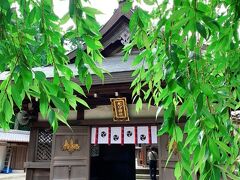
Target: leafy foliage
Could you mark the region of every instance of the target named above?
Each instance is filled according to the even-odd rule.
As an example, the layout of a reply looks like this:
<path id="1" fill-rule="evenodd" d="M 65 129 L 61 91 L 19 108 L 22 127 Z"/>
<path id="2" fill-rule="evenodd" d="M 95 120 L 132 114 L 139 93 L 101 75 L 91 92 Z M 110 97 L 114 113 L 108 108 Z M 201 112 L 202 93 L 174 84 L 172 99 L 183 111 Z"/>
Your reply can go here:
<path id="1" fill-rule="evenodd" d="M 133 93 L 133 98 L 136 102 L 137 111 L 141 111 L 142 103 L 147 102 L 159 107 L 157 114 L 164 109 L 164 121 L 158 135 L 166 133 L 171 137 L 169 149 L 171 155 L 174 150 L 173 145 L 177 143 L 178 155 L 179 159 L 175 166 L 174 174 L 177 179 L 191 179 L 197 174 L 203 179 L 239 179 L 239 155 L 240 141 L 239 128 L 234 125 L 230 118 L 230 111 L 240 109 L 240 72 L 239 33 L 240 1 L 236 0 L 213 1 L 197 0 L 173 0 L 173 2 L 166 0 L 161 1 L 151 0 L 136 0 L 139 6 L 135 9 L 130 21 L 131 43 L 125 47 L 125 59 L 136 46 L 140 52 L 132 64 L 138 68 L 132 73 L 135 78 L 132 83 Z M 30 100 L 35 99 L 39 100 L 41 114 L 47 118 L 55 131 L 58 126 L 58 119 L 67 125 L 67 118 L 70 108 L 76 109 L 78 103 L 86 107 L 87 105 L 83 98 L 85 94 L 82 88 L 72 80 L 74 73 L 68 65 L 69 61 L 64 48 L 64 41 L 73 42 L 76 49 L 75 65 L 78 69 L 79 81 L 84 84 L 90 90 L 92 82 L 91 71 L 103 79 L 103 72 L 95 65 L 103 60 L 99 50 L 103 47 L 100 42 L 101 36 L 99 32 L 100 28 L 94 17 L 101 12 L 91 7 L 83 6 L 85 0 L 69 0 L 69 12 L 61 18 L 54 14 L 52 0 L 1 0 L 0 5 L 0 73 L 8 70 L 8 77 L 0 83 L 0 127 L 8 129 L 15 110 L 22 108 L 23 101 L 28 98 Z M 44 66 L 53 66 L 53 78 L 49 81 L 45 72 L 33 68 Z M 71 19 L 76 26 L 64 33 L 60 27 Z M 128 12 L 135 3 L 131 0 L 127 0 L 122 10 Z M 140 4 L 145 4 L 152 8 L 151 12 L 142 9 Z M 185 123 L 184 128 L 179 127 L 179 123 Z"/>
<path id="2" fill-rule="evenodd" d="M 95 19 L 95 15 L 101 13 L 94 8 L 83 6 L 83 1 L 73 0 L 69 0 L 69 12 L 61 18 L 54 14 L 52 0 L 5 0 L 0 2 L 0 72 L 8 70 L 8 77 L 1 83 L 0 90 L 0 126 L 5 129 L 9 129 L 9 124 L 14 113 L 15 105 L 21 110 L 23 101 L 27 97 L 30 101 L 33 99 L 39 99 L 40 111 L 44 117 L 48 116 L 49 122 L 55 131 L 57 129 L 59 120 L 67 124 L 67 119 L 70 108 L 76 109 L 77 103 L 81 104 L 88 107 L 86 102 L 82 99 L 76 96 L 77 92 L 81 97 L 85 96 L 83 89 L 77 84 L 71 80 L 74 76 L 72 69 L 67 66 L 69 62 L 63 42 L 65 40 L 77 39 L 79 42 L 76 47 L 76 58 L 75 65 L 78 70 L 80 82 L 87 85 L 88 89 L 91 87 L 91 77 L 90 70 L 103 79 L 103 75 L 100 69 L 96 65 L 96 60 L 102 59 L 99 51 L 102 47 L 100 40 L 99 26 Z M 51 81 L 47 80 L 46 74 L 40 70 L 36 72 L 33 67 L 53 65 L 53 77 Z M 60 26 L 68 21 L 71 18 L 76 27 L 68 30 L 64 35 Z"/>
<path id="3" fill-rule="evenodd" d="M 136 99 L 137 110 L 141 109 L 142 100 L 159 107 L 159 111 L 164 108 L 164 121 L 161 128 L 158 133 L 160 136 L 166 132 L 171 138 L 169 147 L 170 155 L 175 150 L 171 147 L 176 141 L 178 152 L 178 163 L 176 164 L 174 174 L 177 179 L 191 179 L 199 173 L 200 179 L 213 179 L 217 180 L 221 178 L 239 179 L 240 174 L 239 169 L 239 156 L 240 140 L 239 127 L 233 124 L 230 118 L 230 111 L 240 109 L 240 66 L 239 35 L 240 1 L 234 0 L 216 1 L 218 0 L 209 1 L 199 0 L 187 1 L 175 0 L 171 3 L 166 0 L 161 2 L 144 0 L 145 4 L 152 5 L 153 10 L 149 12 L 142 9 L 141 5 L 135 9 L 130 21 L 131 43 L 125 46 L 126 60 L 132 48 L 136 47 L 140 50 L 140 54 L 134 60 L 133 65 L 138 67 L 133 74 L 136 79 L 132 82 L 133 94 L 133 99 Z M 132 1 L 127 1 L 123 9 L 128 9 L 132 5 Z M 180 128 L 178 123 L 185 123 L 184 128 Z M 178 118 L 174 115 L 178 112 Z"/>

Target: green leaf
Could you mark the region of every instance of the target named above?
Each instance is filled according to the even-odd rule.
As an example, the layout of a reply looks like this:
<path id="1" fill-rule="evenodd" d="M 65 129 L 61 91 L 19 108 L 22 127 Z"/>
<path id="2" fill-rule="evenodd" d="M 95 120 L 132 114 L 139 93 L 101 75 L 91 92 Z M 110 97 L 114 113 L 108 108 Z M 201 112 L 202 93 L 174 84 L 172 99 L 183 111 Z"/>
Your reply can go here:
<path id="1" fill-rule="evenodd" d="M 19 90 L 17 86 L 18 85 L 13 85 L 11 89 L 13 99 L 16 104 L 19 108 L 20 110 L 22 105 L 22 100 L 20 94 L 21 93 L 17 90 Z"/>
<path id="2" fill-rule="evenodd" d="M 197 22 L 196 21 L 196 26 L 197 30 L 201 35 L 203 38 L 207 39 L 207 33 L 205 28 L 201 23 Z"/>
<path id="3" fill-rule="evenodd" d="M 138 21 L 138 25 L 142 28 L 146 27 L 147 28 L 150 21 L 150 17 L 147 11 L 144 10 L 140 8 L 139 10 L 138 8 L 138 16 L 140 21 Z"/>
<path id="4" fill-rule="evenodd" d="M 146 4 L 152 6 L 150 5 L 154 5 L 155 1 L 156 0 L 144 0 L 144 4 L 145 2 Z"/>
<path id="5" fill-rule="evenodd" d="M 142 108 L 142 99 L 140 98 L 138 98 L 138 101 L 136 103 L 136 111 L 139 112 Z"/>
<path id="6" fill-rule="evenodd" d="M 66 92 L 65 96 L 67 99 L 71 107 L 75 110 L 76 110 L 77 105 L 76 100 L 76 96 L 71 94 L 67 94 Z"/>
<path id="7" fill-rule="evenodd" d="M 224 150 L 226 153 L 231 153 L 231 151 L 230 147 L 229 147 L 224 143 L 218 140 L 215 140 L 214 142 L 219 145 L 220 149 Z"/>
<path id="8" fill-rule="evenodd" d="M 169 20 L 174 21 L 177 19 L 181 18 L 184 14 L 187 14 L 189 10 L 188 7 L 183 7 L 179 8 L 179 9 L 174 11 L 170 17 Z"/>
<path id="9" fill-rule="evenodd" d="M 92 79 L 91 74 L 87 74 L 85 81 L 85 84 L 88 91 L 89 93 L 92 83 Z"/>
<path id="10" fill-rule="evenodd" d="M 100 68 L 98 67 L 97 66 L 94 62 L 88 55 L 84 54 L 83 58 L 84 56 L 84 62 L 89 65 L 92 71 L 99 77 L 103 80 L 104 78 L 104 76 Z"/>
<path id="11" fill-rule="evenodd" d="M 205 158 L 206 146 L 204 145 L 202 145 L 200 149 L 199 153 L 197 157 L 195 157 L 195 161 L 197 161 L 197 164 L 194 168 L 195 172 L 197 172 L 202 164 L 205 164 Z"/>
<path id="12" fill-rule="evenodd" d="M 163 124 L 162 124 L 160 129 L 158 131 L 158 136 L 160 136 L 167 132 L 169 129 L 169 125 L 168 120 L 164 120 Z"/>
<path id="13" fill-rule="evenodd" d="M 48 120 L 51 125 L 54 123 L 56 117 L 55 116 L 55 111 L 51 109 L 48 115 Z"/>
<path id="14" fill-rule="evenodd" d="M 138 24 L 138 14 L 137 10 L 135 10 L 131 17 L 129 24 L 129 28 L 130 32 L 134 33 L 136 31 Z"/>
<path id="15" fill-rule="evenodd" d="M 22 75 L 23 81 L 28 81 L 26 82 L 31 83 L 32 79 L 32 72 L 26 68 L 24 67 L 21 69 L 22 73 L 21 71 Z"/>
<path id="16" fill-rule="evenodd" d="M 207 96 L 211 96 L 209 97 L 213 96 L 213 91 L 210 85 L 206 83 L 205 83 L 201 85 L 202 92 Z"/>
<path id="17" fill-rule="evenodd" d="M 185 147 L 191 142 L 195 140 L 193 139 L 197 139 L 199 132 L 197 128 L 193 128 L 188 134 L 187 138 L 186 138 L 184 147 Z"/>
<path id="18" fill-rule="evenodd" d="M 181 118 L 179 117 L 183 117 L 182 116 L 187 110 L 191 110 L 190 109 L 193 105 L 193 103 L 191 97 L 187 99 L 185 99 L 185 100 L 181 106 L 179 110 L 178 117 L 179 120 Z"/>
<path id="19" fill-rule="evenodd" d="M 41 92 L 40 97 L 40 111 L 43 117 L 45 118 L 47 114 L 48 110 L 48 99 L 47 95 L 43 92 Z"/>
<path id="20" fill-rule="evenodd" d="M 74 18 L 75 10 L 76 5 L 75 4 L 75 0 L 69 0 L 69 14 L 71 18 Z"/>
<path id="21" fill-rule="evenodd" d="M 80 85 L 74 82 L 71 82 L 70 85 L 72 88 L 82 95 L 86 97 L 86 96 L 83 90 Z"/>
<path id="22" fill-rule="evenodd" d="M 61 19 L 60 24 L 62 25 L 66 23 L 70 20 L 70 17 L 69 12 L 65 14 Z"/>
<path id="23" fill-rule="evenodd" d="M 65 80 L 67 79 L 62 78 L 62 82 L 63 82 L 66 89 L 69 88 L 70 88 L 70 91 L 72 89 L 76 91 L 80 94 L 86 97 L 86 96 L 81 86 L 78 84 L 70 80 Z"/>
<path id="24" fill-rule="evenodd" d="M 83 7 L 82 10 L 87 14 L 90 16 L 95 17 L 95 15 L 104 14 L 102 12 L 97 9 L 90 7 Z"/>
<path id="25" fill-rule="evenodd" d="M 176 134 L 175 132 L 176 137 L 175 138 L 177 142 L 182 142 L 183 138 L 183 134 L 181 128 L 178 126 L 176 126 L 175 128 Z"/>
<path id="26" fill-rule="evenodd" d="M 95 38 L 88 35 L 84 35 L 83 37 L 84 41 L 88 47 L 94 50 L 97 50 L 102 48 L 103 47 L 101 43 L 99 43 L 101 42 L 95 39 Z"/>
<path id="27" fill-rule="evenodd" d="M 196 105 L 197 115 L 200 116 L 202 110 L 203 104 L 203 93 L 200 93 L 197 98 L 196 101 Z"/>
<path id="28" fill-rule="evenodd" d="M 55 113 L 56 117 L 56 119 L 62 122 L 66 125 L 71 129 L 72 129 L 70 125 L 68 123 L 66 118 L 59 113 Z"/>
<path id="29" fill-rule="evenodd" d="M 34 22 L 37 11 L 36 9 L 38 8 L 34 7 L 31 11 L 27 19 L 28 25 L 30 25 Z"/>
<path id="30" fill-rule="evenodd" d="M 48 115 L 48 120 L 53 129 L 53 132 L 56 132 L 58 128 L 58 120 L 57 122 L 55 111 L 52 109 L 51 109 Z"/>
<path id="31" fill-rule="evenodd" d="M 220 169 L 215 166 L 214 166 L 212 170 L 212 174 L 214 179 L 217 180 L 221 179 L 221 176 Z"/>
<path id="32" fill-rule="evenodd" d="M 34 74 L 35 74 L 35 78 L 40 81 L 42 81 L 46 79 L 46 76 L 44 72 L 39 71 L 35 71 Z"/>
<path id="33" fill-rule="evenodd" d="M 10 8 L 10 4 L 8 0 L 3 0 L 2 2 L 1 0 L 0 7 L 5 10 L 9 10 Z"/>
<path id="34" fill-rule="evenodd" d="M 208 16 L 203 16 L 202 19 L 206 25 L 207 25 L 213 30 L 217 32 L 218 30 L 219 32 L 220 26 L 219 25 L 215 20 Z"/>
<path id="35" fill-rule="evenodd" d="M 204 123 L 208 128 L 213 129 L 216 125 L 215 121 L 215 117 L 210 113 L 208 109 L 203 109 L 202 112 L 203 110 L 203 114 L 206 118 L 205 120 L 204 118 Z"/>
<path id="36" fill-rule="evenodd" d="M 11 104 L 7 98 L 6 99 L 4 105 L 4 109 L 6 121 L 8 121 L 8 123 L 11 119 L 14 112 L 13 111 L 13 106 L 12 108 Z"/>
<path id="37" fill-rule="evenodd" d="M 180 179 L 181 175 L 181 169 L 180 164 L 178 161 L 175 165 L 174 174 L 177 180 Z"/>
<path id="38" fill-rule="evenodd" d="M 166 162 L 165 165 L 165 169 L 167 167 L 168 163 L 172 156 L 174 152 L 174 149 L 173 151 L 172 149 L 170 153 L 168 153 L 168 157 Z M 168 148 L 170 149 L 170 147 Z"/>
<path id="39" fill-rule="evenodd" d="M 146 53 L 146 50 L 143 50 L 140 54 L 136 56 L 132 63 L 132 66 L 136 66 L 137 65 L 141 62 L 142 62 L 144 57 L 145 57 Z"/>
<path id="40" fill-rule="evenodd" d="M 220 159 L 220 155 L 218 147 L 215 142 L 211 139 L 209 139 L 209 147 L 210 151 L 213 155 L 215 160 L 219 161 L 218 160 Z"/>
<path id="41" fill-rule="evenodd" d="M 44 83 L 43 83 L 48 91 L 47 93 L 52 94 L 54 95 L 58 93 L 59 91 L 60 90 L 58 85 L 50 82 L 51 81 L 44 81 Z"/>
<path id="42" fill-rule="evenodd" d="M 176 30 L 181 28 L 185 25 L 186 25 L 190 18 L 184 18 L 180 19 L 177 23 L 173 25 L 172 30 Z"/>
<path id="43" fill-rule="evenodd" d="M 76 99 L 77 101 L 78 102 L 84 106 L 90 109 L 90 108 L 87 103 L 87 102 L 82 99 L 77 97 Z"/>
<path id="44" fill-rule="evenodd" d="M 65 65 L 59 64 L 55 65 L 57 66 L 58 70 L 60 70 L 63 75 L 65 75 L 66 78 L 69 79 L 73 76 L 73 73 L 71 69 Z"/>
<path id="45" fill-rule="evenodd" d="M 69 107 L 66 103 L 59 99 L 61 98 L 54 96 L 51 95 L 51 99 L 56 108 L 60 109 L 64 114 L 68 114 L 69 111 Z"/>
<path id="46" fill-rule="evenodd" d="M 126 1 L 123 5 L 121 10 L 122 10 L 123 13 L 128 13 L 132 7 L 133 2 L 131 1 Z"/>
<path id="47" fill-rule="evenodd" d="M 212 118 L 208 118 L 204 120 L 204 123 L 208 128 L 213 129 L 215 126 L 215 124 Z"/>
<path id="48" fill-rule="evenodd" d="M 229 169 L 221 166 L 219 165 L 213 165 L 217 167 L 227 174 L 227 176 L 234 180 L 238 180 L 239 178 L 239 177 L 230 172 L 229 173 Z"/>
<path id="49" fill-rule="evenodd" d="M 142 39 L 147 50 L 150 50 L 150 40 L 146 32 L 144 31 L 142 31 Z"/>

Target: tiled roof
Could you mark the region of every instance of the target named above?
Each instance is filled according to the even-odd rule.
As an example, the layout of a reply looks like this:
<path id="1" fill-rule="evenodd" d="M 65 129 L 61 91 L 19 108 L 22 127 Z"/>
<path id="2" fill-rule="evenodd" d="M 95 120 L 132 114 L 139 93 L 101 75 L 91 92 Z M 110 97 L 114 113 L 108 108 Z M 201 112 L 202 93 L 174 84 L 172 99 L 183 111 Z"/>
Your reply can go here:
<path id="1" fill-rule="evenodd" d="M 1 129 L 0 130 L 0 142 L 25 142 L 25 143 L 29 142 L 30 133 L 29 131 L 13 130 L 6 131 L 6 132 Z"/>
<path id="2" fill-rule="evenodd" d="M 102 61 L 104 62 L 98 67 L 104 68 L 103 69 L 110 73 L 132 71 L 137 68 L 134 68 L 132 66 L 132 62 L 135 56 L 129 56 L 129 57 L 128 61 L 124 62 L 123 63 L 122 56 L 117 56 L 115 57 L 106 58 Z M 53 76 L 53 67 L 51 66 L 47 66 L 49 67 L 41 67 L 33 68 L 33 71 L 43 71 L 46 75 L 47 78 L 52 78 Z M 72 70 L 74 75 L 77 76 L 78 74 L 77 68 L 76 68 L 74 64 L 69 64 L 68 67 Z M 4 80 L 8 77 L 9 73 L 10 72 L 5 71 L 5 72 L 0 73 L 0 81 L 3 80 Z"/>

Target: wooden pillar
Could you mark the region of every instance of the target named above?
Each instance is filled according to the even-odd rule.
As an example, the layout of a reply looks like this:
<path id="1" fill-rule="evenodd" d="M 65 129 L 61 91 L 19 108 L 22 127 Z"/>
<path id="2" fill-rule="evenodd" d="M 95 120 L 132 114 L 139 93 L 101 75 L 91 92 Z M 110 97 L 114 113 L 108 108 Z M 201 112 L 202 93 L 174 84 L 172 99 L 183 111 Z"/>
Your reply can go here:
<path id="1" fill-rule="evenodd" d="M 32 180 L 33 178 L 33 169 L 30 169 L 26 167 L 27 165 L 28 167 L 28 163 L 36 161 L 35 160 L 35 152 L 36 148 L 37 132 L 37 128 L 31 128 L 30 135 L 30 139 L 28 147 L 28 151 L 27 162 L 25 164 L 26 170 L 26 180 Z"/>
<path id="2" fill-rule="evenodd" d="M 79 107 L 81 108 L 77 109 L 77 120 L 84 120 L 84 108 Z"/>
<path id="3" fill-rule="evenodd" d="M 34 100 L 33 101 L 33 110 L 29 111 L 30 115 L 34 117 L 32 121 L 31 121 L 29 125 L 30 125 L 30 136 L 27 152 L 26 163 L 24 164 L 26 172 L 26 180 L 31 180 L 33 179 L 34 169 L 30 168 L 29 167 L 29 163 L 33 162 L 35 161 L 36 147 L 38 132 L 38 128 L 32 125 L 38 121 L 39 104 Z"/>
<path id="4" fill-rule="evenodd" d="M 142 145 L 143 159 L 143 166 L 147 166 L 147 156 L 146 145 Z"/>

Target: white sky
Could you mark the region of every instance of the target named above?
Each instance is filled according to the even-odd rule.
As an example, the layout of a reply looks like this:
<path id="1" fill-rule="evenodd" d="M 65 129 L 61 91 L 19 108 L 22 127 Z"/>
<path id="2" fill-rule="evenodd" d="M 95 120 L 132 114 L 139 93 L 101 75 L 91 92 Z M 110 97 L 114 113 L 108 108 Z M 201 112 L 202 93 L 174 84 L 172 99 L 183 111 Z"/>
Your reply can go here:
<path id="1" fill-rule="evenodd" d="M 113 14 L 114 10 L 118 8 L 118 0 L 90 0 L 91 4 L 91 6 L 101 11 L 104 14 L 96 16 L 98 23 L 99 21 L 100 25 L 104 25 Z M 54 6 L 54 10 L 56 14 L 60 17 L 62 17 L 68 11 L 69 1 L 70 0 L 53 0 Z M 141 4 L 141 7 L 145 9 L 145 10 L 149 10 L 153 9 L 151 7 L 146 5 L 147 4 Z M 68 22 L 68 23 L 64 25 L 64 29 L 65 29 L 73 24 L 70 22 Z M 240 27 L 238 30 L 239 38 L 240 36 Z M 221 7 L 220 9 L 221 13 L 224 8 L 222 7 Z M 172 4 L 172 0 L 169 0 L 169 3 Z M 162 0 L 158 0 L 158 2 L 162 2 Z"/>
<path id="2" fill-rule="evenodd" d="M 114 10 L 118 8 L 118 0 L 90 0 L 91 4 L 91 6 L 101 11 L 103 14 L 96 17 L 98 22 L 102 25 L 106 23 L 107 21 L 112 15 L 114 11 Z M 56 14 L 60 17 L 62 17 L 68 10 L 69 4 L 69 0 L 53 0 L 54 6 L 54 10 Z"/>

